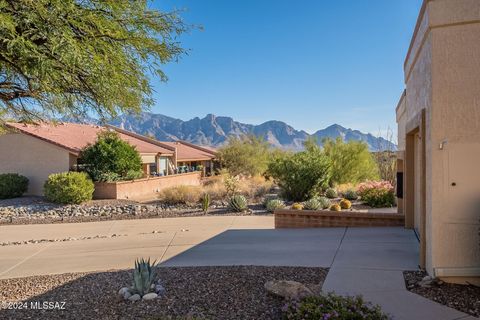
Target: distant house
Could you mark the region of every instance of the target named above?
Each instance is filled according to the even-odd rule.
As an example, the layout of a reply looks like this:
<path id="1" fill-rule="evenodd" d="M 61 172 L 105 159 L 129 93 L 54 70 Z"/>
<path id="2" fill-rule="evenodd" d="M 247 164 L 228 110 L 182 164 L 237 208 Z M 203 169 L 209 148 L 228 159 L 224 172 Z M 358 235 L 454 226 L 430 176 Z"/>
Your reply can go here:
<path id="1" fill-rule="evenodd" d="M 8 132 L 0 136 L 0 173 L 15 172 L 26 176 L 30 180 L 28 194 L 43 195 L 43 185 L 49 174 L 77 169 L 80 151 L 86 146 L 95 142 L 98 134 L 104 130 L 115 130 L 123 140 L 134 146 L 140 154 L 143 165 L 143 170 L 146 176 L 163 176 L 200 169 L 206 172 L 211 172 L 216 155 L 214 151 L 208 152 L 207 149 L 183 142 L 165 143 L 128 131 L 111 126 L 104 127 L 96 125 L 65 123 L 52 124 L 44 123 L 37 125 L 18 123 L 7 123 Z M 185 162 L 189 164 L 188 168 L 179 171 L 179 165 L 184 166 Z M 204 167 L 199 167 L 200 163 Z"/>
<path id="2" fill-rule="evenodd" d="M 420 264 L 430 275 L 454 282 L 480 282 L 480 71 L 480 1 L 462 0 L 425 0 L 422 7 L 404 66 L 406 88 L 398 104 L 396 111 L 398 127 L 398 210 L 404 213 L 406 227 L 414 229 L 420 240 Z"/>

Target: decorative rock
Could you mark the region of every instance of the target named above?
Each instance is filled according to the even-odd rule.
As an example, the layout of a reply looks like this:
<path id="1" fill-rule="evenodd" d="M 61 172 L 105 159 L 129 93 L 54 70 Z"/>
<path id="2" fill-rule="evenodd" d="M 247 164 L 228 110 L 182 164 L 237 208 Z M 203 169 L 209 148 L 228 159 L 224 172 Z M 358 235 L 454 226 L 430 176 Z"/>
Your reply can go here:
<path id="1" fill-rule="evenodd" d="M 279 280 L 275 280 L 273 281 L 269 281 L 265 283 L 264 288 L 271 294 L 291 300 L 299 300 L 306 297 L 315 295 L 308 287 L 307 287 L 301 283 L 295 281 Z"/>
<path id="2" fill-rule="evenodd" d="M 165 289 L 161 284 L 157 284 L 156 286 L 155 284 L 155 291 L 158 295 L 162 295 L 164 294 L 166 290 Z"/>
<path id="3" fill-rule="evenodd" d="M 137 301 L 141 299 L 141 296 L 139 294 L 135 294 L 131 296 L 128 298 L 128 300 L 133 301 Z"/>
<path id="4" fill-rule="evenodd" d="M 132 295 L 129 291 L 125 291 L 127 292 L 124 292 L 123 297 L 125 300 L 129 299 Z"/>
<path id="5" fill-rule="evenodd" d="M 155 293 L 151 292 L 153 293 L 148 293 L 143 296 L 142 299 L 145 300 L 152 300 L 158 297 L 158 295 L 159 294 Z"/>
<path id="6" fill-rule="evenodd" d="M 129 288 L 128 287 L 125 287 L 121 288 L 118 292 L 118 294 L 123 296 L 125 293 L 125 292 L 129 292 Z"/>

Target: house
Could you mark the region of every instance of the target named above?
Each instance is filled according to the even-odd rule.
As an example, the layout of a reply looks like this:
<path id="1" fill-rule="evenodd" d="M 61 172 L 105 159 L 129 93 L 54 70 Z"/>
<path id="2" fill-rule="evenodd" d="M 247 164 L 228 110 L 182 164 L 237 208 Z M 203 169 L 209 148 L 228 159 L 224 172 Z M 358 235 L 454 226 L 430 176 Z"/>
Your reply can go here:
<path id="1" fill-rule="evenodd" d="M 414 229 L 420 240 L 420 263 L 430 275 L 452 282 L 480 282 L 480 98 L 480 0 L 425 0 L 422 7 L 404 65 L 406 87 L 396 109 L 398 128 L 398 209 L 405 214 L 405 227 Z"/>
<path id="2" fill-rule="evenodd" d="M 141 156 L 145 176 L 167 176 L 179 173 L 177 159 L 182 158 L 183 154 L 195 156 L 196 161 L 204 161 L 201 163 L 213 163 L 215 156 L 214 152 L 207 153 L 204 148 L 182 142 L 177 145 L 173 143 L 164 143 L 135 133 L 111 126 L 104 127 L 96 125 L 68 123 L 60 123 L 56 124 L 44 123 L 37 125 L 18 123 L 6 123 L 8 132 L 0 136 L 0 173 L 15 172 L 23 175 L 29 178 L 29 187 L 28 194 L 35 195 L 42 195 L 44 183 L 50 174 L 77 169 L 80 152 L 86 146 L 95 142 L 98 134 L 104 130 L 115 130 L 123 140 L 134 146 Z M 183 152 L 184 148 L 190 152 Z"/>

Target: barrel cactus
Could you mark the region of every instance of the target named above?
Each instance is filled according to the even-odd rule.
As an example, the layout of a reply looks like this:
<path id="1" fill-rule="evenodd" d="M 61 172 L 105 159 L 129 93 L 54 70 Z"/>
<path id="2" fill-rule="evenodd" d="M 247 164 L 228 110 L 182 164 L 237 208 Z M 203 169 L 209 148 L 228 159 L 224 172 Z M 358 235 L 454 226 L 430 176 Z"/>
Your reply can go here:
<path id="1" fill-rule="evenodd" d="M 339 204 L 342 210 L 343 209 L 350 209 L 352 205 L 350 201 L 347 199 L 342 199 Z"/>
<path id="2" fill-rule="evenodd" d="M 293 203 L 291 207 L 292 210 L 301 210 L 303 209 L 303 205 L 300 203 Z"/>
<path id="3" fill-rule="evenodd" d="M 135 267 L 133 275 L 133 284 L 132 291 L 142 296 L 150 292 L 153 284 L 155 280 L 157 270 L 156 261 L 150 262 L 150 257 L 147 261 L 143 258 L 135 261 Z"/>
<path id="4" fill-rule="evenodd" d="M 247 210 L 248 208 L 248 203 L 246 198 L 242 195 L 233 195 L 230 199 L 229 204 L 230 208 L 237 212 L 243 212 Z"/>
<path id="5" fill-rule="evenodd" d="M 339 204 L 333 204 L 332 206 L 331 204 L 330 210 L 333 211 L 337 211 L 337 212 L 342 210 L 342 209 Z"/>
<path id="6" fill-rule="evenodd" d="M 353 190 L 347 190 L 344 194 L 344 198 L 351 201 L 354 201 L 358 199 L 358 197 L 357 193 Z"/>
<path id="7" fill-rule="evenodd" d="M 282 209 L 286 206 L 285 205 L 283 201 L 279 199 L 272 199 L 267 202 L 266 207 L 269 212 L 274 212 L 275 210 Z"/>
<path id="8" fill-rule="evenodd" d="M 338 197 L 338 195 L 336 190 L 332 188 L 328 188 L 325 192 L 325 196 L 328 198 L 333 199 Z"/>

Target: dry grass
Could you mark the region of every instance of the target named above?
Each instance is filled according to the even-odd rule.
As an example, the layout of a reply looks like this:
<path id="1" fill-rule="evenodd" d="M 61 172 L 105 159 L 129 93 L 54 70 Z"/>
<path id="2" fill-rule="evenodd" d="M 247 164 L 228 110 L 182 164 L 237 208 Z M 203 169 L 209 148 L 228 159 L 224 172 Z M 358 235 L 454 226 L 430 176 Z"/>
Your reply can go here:
<path id="1" fill-rule="evenodd" d="M 181 186 L 177 186 L 164 189 L 160 194 L 160 200 L 172 205 L 177 204 L 194 204 L 199 202 L 201 197 L 203 193 L 202 187 L 198 186 L 187 186 L 183 185 Z"/>

